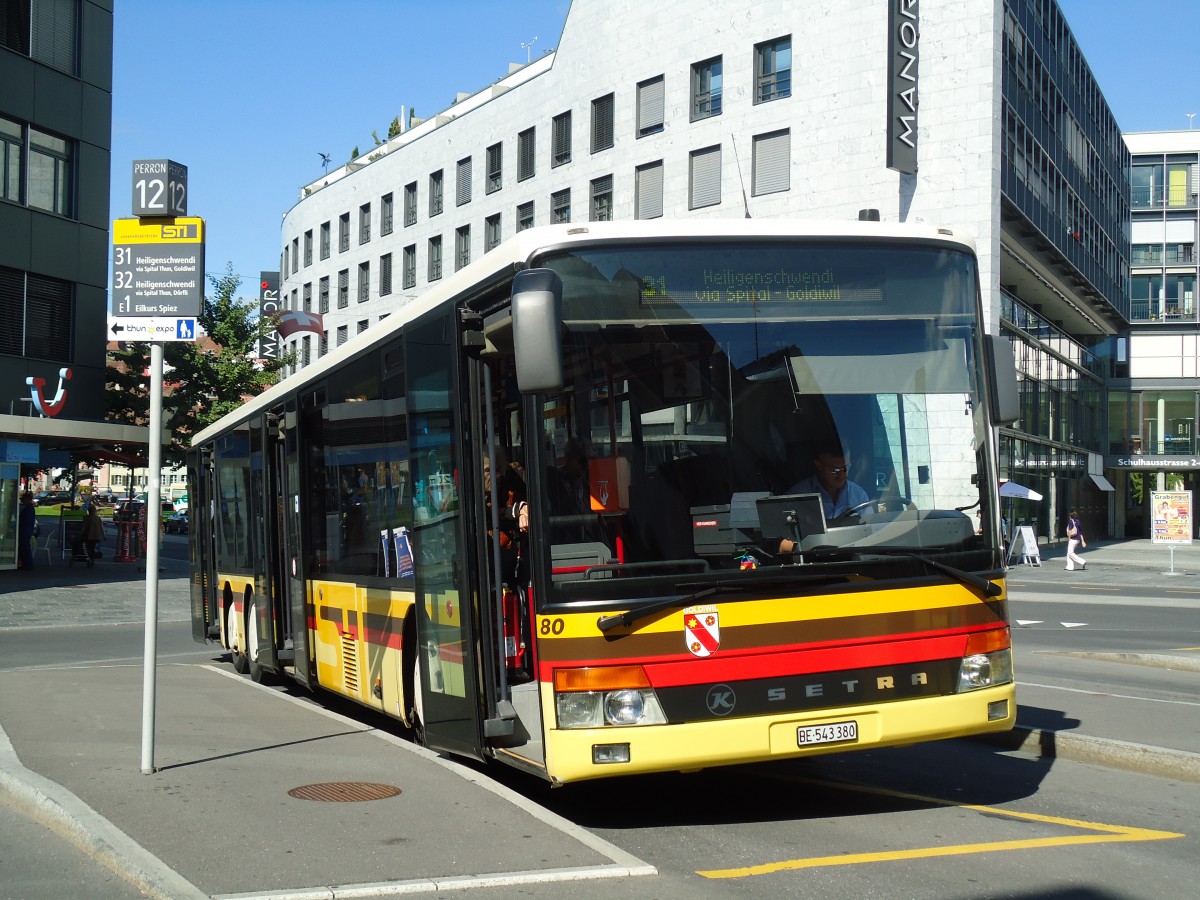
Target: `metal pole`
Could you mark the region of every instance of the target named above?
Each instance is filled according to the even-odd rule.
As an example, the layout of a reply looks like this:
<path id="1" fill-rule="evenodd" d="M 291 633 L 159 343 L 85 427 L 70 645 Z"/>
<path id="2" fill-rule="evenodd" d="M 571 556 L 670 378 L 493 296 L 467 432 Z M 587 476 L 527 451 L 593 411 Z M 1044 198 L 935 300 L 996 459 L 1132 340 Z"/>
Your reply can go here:
<path id="1" fill-rule="evenodd" d="M 149 433 L 148 474 L 146 519 L 147 534 L 145 614 L 145 628 L 141 768 L 143 774 L 154 774 L 154 724 L 156 685 L 156 647 L 158 612 L 159 543 L 161 526 L 160 482 L 162 446 L 163 343 L 151 343 Z"/>

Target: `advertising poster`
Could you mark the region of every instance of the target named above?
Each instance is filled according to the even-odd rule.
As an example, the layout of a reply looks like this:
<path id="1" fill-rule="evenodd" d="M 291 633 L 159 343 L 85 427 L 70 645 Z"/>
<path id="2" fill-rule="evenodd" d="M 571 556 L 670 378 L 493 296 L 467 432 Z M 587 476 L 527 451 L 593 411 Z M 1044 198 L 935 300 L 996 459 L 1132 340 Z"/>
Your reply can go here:
<path id="1" fill-rule="evenodd" d="M 1192 491 L 1151 491 L 1151 543 L 1162 544 L 1189 544 L 1193 541 Z"/>

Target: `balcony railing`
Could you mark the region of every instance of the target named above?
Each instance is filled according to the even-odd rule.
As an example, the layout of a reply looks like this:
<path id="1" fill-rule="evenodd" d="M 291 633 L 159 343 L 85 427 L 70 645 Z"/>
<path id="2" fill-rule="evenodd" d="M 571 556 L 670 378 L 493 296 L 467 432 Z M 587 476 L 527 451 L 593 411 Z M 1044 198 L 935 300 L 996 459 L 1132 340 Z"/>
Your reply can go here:
<path id="1" fill-rule="evenodd" d="M 1196 191 L 1184 186 L 1170 187 L 1160 185 L 1158 186 L 1132 186 L 1130 199 L 1132 209 L 1159 208 L 1163 207 L 1176 208 L 1195 208 L 1198 204 L 1198 196 Z"/>
<path id="2" fill-rule="evenodd" d="M 1130 299 L 1130 322 L 1197 322 L 1196 303 L 1190 297 L 1183 300 L 1163 299 Z"/>

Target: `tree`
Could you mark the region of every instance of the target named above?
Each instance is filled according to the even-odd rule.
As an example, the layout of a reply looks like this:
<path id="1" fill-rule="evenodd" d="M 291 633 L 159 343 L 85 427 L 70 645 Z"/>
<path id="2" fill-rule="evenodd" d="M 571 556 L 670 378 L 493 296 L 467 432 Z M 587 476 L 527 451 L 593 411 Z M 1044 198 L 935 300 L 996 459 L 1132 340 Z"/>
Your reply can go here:
<path id="1" fill-rule="evenodd" d="M 276 382 L 289 357 L 269 360 L 258 359 L 258 340 L 273 329 L 273 323 L 259 318 L 257 300 L 238 299 L 235 294 L 241 282 L 229 263 L 223 276 L 207 276 L 212 290 L 205 296 L 199 322 L 208 337 L 197 342 L 167 342 L 164 346 L 163 424 L 171 439 L 163 452 L 164 465 L 182 465 L 192 436 L 226 414 L 240 408 L 248 397 L 256 396 Z M 113 364 L 108 367 L 109 399 L 108 419 L 143 426 L 149 418 L 149 343 L 128 343 L 124 349 L 111 354 Z"/>
<path id="2" fill-rule="evenodd" d="M 388 128 L 387 136 L 389 140 L 397 136 L 401 133 L 401 125 L 399 116 L 393 117 L 393 119 Z"/>

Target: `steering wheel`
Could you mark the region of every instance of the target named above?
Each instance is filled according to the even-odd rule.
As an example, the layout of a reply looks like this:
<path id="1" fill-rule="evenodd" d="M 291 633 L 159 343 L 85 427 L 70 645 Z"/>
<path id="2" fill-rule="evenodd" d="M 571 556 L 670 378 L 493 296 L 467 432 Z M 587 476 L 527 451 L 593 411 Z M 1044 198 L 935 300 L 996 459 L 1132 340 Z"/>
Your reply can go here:
<path id="1" fill-rule="evenodd" d="M 845 511 L 836 518 L 840 518 L 857 514 L 859 511 L 869 507 L 875 507 L 877 508 L 881 505 L 886 505 L 890 508 L 894 503 L 901 509 L 914 505 L 912 500 L 906 497 L 900 496 L 884 497 L 871 499 L 855 506 Z"/>

